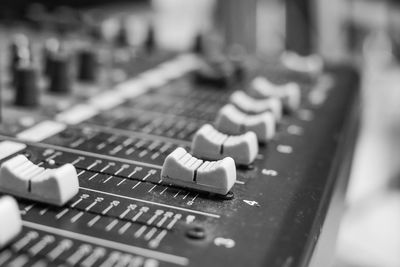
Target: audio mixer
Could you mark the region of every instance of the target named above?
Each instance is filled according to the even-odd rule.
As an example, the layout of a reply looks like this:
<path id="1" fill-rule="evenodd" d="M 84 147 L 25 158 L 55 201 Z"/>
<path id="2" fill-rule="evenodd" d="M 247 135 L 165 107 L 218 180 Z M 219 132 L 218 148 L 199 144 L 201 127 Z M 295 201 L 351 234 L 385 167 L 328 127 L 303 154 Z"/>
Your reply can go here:
<path id="1" fill-rule="evenodd" d="M 330 216 L 330 211 L 345 188 L 357 129 L 358 113 L 358 73 L 349 66 L 323 64 L 316 58 L 307 58 L 288 53 L 279 58 L 244 56 L 239 59 L 227 56 L 207 57 L 197 48 L 194 52 L 180 53 L 164 51 L 156 47 L 151 26 L 143 46 L 134 48 L 123 43 L 124 37 L 113 45 L 79 33 L 56 38 L 48 34 L 14 27 L 1 30 L 1 81 L 2 95 L 0 137 L 0 266 L 7 266 L 267 266 L 307 266 L 324 240 L 321 234 L 328 223 L 338 221 L 340 217 Z"/>

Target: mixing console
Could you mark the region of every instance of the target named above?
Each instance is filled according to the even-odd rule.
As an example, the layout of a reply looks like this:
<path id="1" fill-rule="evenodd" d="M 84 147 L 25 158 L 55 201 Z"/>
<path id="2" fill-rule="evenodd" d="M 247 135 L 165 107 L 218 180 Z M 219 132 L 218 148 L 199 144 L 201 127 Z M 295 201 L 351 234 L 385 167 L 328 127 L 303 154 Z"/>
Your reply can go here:
<path id="1" fill-rule="evenodd" d="M 18 203 L 8 196 L 0 197 L 0 266 L 7 266 L 246 266 L 305 266 L 311 261 L 321 231 L 329 218 L 329 211 L 337 194 L 345 187 L 357 125 L 357 73 L 349 66 L 323 66 L 316 60 L 285 55 L 284 61 L 245 57 L 239 62 L 225 58 L 220 62 L 212 62 L 198 54 L 176 54 L 157 49 L 151 28 L 144 48 L 134 48 L 121 44 L 115 46 L 74 36 L 66 37 L 61 41 L 45 34 L 38 35 L 26 30 L 15 38 L 16 28 L 1 32 L 2 52 L 2 118 L 0 129 L 0 192 L 14 196 Z"/>

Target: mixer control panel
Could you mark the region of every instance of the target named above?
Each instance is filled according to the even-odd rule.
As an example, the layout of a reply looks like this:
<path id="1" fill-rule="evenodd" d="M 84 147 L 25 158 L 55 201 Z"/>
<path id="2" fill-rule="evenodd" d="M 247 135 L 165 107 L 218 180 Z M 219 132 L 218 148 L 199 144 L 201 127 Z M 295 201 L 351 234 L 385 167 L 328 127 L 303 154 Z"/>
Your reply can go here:
<path id="1" fill-rule="evenodd" d="M 205 57 L 201 46 L 188 53 L 165 52 L 157 46 L 154 30 L 150 24 L 147 35 L 141 47 L 131 47 L 122 28 L 112 44 L 103 39 L 78 35 L 50 36 L 29 30 L 16 34 L 17 29 L 1 32 L 1 59 L 0 190 L 0 260 L 1 266 L 229 266 L 302 266 L 309 261 L 328 213 L 332 197 L 341 181 L 340 170 L 348 171 L 348 156 L 352 151 L 357 122 L 357 101 L 358 75 L 350 66 L 324 66 L 316 59 L 287 55 L 283 58 L 273 60 L 243 56 L 240 61 L 230 59 Z"/>

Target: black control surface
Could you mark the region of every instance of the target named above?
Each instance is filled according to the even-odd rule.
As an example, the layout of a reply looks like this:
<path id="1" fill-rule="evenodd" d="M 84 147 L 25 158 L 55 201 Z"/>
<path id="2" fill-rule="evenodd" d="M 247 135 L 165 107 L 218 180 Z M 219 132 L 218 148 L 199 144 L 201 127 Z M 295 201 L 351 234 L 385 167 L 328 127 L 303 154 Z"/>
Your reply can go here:
<path id="1" fill-rule="evenodd" d="M 168 185 L 161 181 L 160 174 L 166 156 L 179 146 L 189 150 L 194 133 L 205 123 L 213 123 L 218 110 L 229 101 L 230 94 L 237 89 L 246 90 L 247 82 L 230 84 L 223 89 L 210 83 L 198 83 L 193 72 L 189 72 L 160 86 L 154 86 L 145 92 L 126 99 L 110 108 L 99 107 L 95 114 L 73 123 L 59 115 L 78 105 L 85 105 L 101 93 L 111 92 L 110 99 L 104 102 L 104 106 L 113 101 L 112 96 L 118 85 L 178 56 L 152 52 L 154 55 L 116 64 L 111 68 L 125 71 L 122 81 L 114 81 L 110 87 L 84 96 L 76 96 L 68 86 L 73 86 L 67 73 L 68 58 L 60 58 L 51 63 L 50 91 L 42 91 L 44 108 L 32 109 L 16 108 L 8 96 L 11 90 L 6 87 L 0 141 L 9 140 L 26 144 L 26 148 L 17 154 L 24 154 L 34 163 L 51 168 L 70 162 L 77 168 L 80 186 L 79 194 L 61 208 L 18 198 L 24 229 L 11 244 L 0 251 L 0 265 L 23 266 L 167 266 L 305 266 L 310 259 L 325 219 L 332 196 L 336 190 L 339 169 L 349 162 L 342 162 L 343 156 L 352 152 L 357 123 L 357 104 L 358 75 L 350 68 L 345 66 L 328 67 L 321 75 L 313 76 L 294 72 L 267 62 L 258 62 L 259 67 L 251 71 L 250 76 L 263 75 L 275 81 L 294 81 L 301 85 L 302 101 L 300 108 L 291 114 L 286 114 L 277 126 L 277 133 L 271 141 L 261 147 L 254 163 L 247 167 L 237 166 L 237 182 L 225 197 Z M 37 142 L 18 134 L 45 120 L 56 120 L 65 123 L 65 128 Z M 93 56 L 84 55 L 81 75 L 92 81 L 92 74 L 85 68 L 91 68 Z M 65 92 L 70 104 L 65 109 L 52 107 L 60 99 L 50 93 Z M 20 123 L 19 119 L 30 115 L 34 118 L 32 123 Z M 147 40 L 148 49 L 155 50 L 153 41 Z"/>

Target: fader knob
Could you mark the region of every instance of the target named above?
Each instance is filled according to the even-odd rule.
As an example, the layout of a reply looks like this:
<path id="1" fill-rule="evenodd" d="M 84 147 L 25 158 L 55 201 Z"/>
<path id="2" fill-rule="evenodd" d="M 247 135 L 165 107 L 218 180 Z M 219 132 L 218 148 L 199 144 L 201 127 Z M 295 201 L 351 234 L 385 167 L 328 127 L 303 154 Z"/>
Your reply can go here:
<path id="1" fill-rule="evenodd" d="M 241 135 L 227 135 L 222 133 L 217 130 L 210 124 L 205 124 L 194 135 L 191 147 L 191 151 L 193 155 L 202 159 L 215 160 L 219 160 L 228 157 L 232 157 L 235 161 L 235 163 L 242 165 L 249 165 L 254 161 L 258 153 L 258 143 L 257 138 L 254 132 L 247 132 Z"/>
<path id="2" fill-rule="evenodd" d="M 296 71 L 313 75 L 317 75 L 323 71 L 324 65 L 323 60 L 317 55 L 313 55 L 315 54 L 305 56 L 292 52 L 286 52 L 282 55 L 281 59 L 284 66 L 291 70 Z"/>
<path id="3" fill-rule="evenodd" d="M 58 54 L 51 56 L 50 61 L 49 61 L 52 68 L 51 70 L 49 80 L 50 78 L 49 90 L 50 92 L 59 93 L 69 93 L 72 89 L 72 75 L 70 65 L 71 67 L 71 59 L 65 54 Z"/>
<path id="4" fill-rule="evenodd" d="M 98 64 L 98 60 L 97 53 L 94 51 L 88 49 L 84 50 L 83 50 L 78 53 L 78 78 L 80 81 L 87 82 L 93 82 L 96 80 L 97 76 Z"/>
<path id="5" fill-rule="evenodd" d="M 65 164 L 55 169 L 46 169 L 35 164 L 30 161 L 23 155 L 18 155 L 2 163 L 0 167 L 0 191 L 6 193 L 27 199 L 34 200 L 59 206 L 63 205 L 74 197 L 78 193 L 79 187 L 79 183 L 75 167 L 71 164 Z"/>
<path id="6" fill-rule="evenodd" d="M 230 97 L 230 102 L 242 111 L 248 114 L 259 114 L 268 111 L 272 112 L 274 114 L 276 121 L 280 120 L 282 116 L 282 104 L 279 98 L 273 97 L 268 98 L 264 99 L 256 99 L 248 95 L 242 91 L 235 91 Z"/>
<path id="7" fill-rule="evenodd" d="M 259 143 L 265 143 L 274 137 L 276 129 L 276 122 L 273 114 L 269 111 L 259 114 L 255 115 L 251 115 L 244 113 L 239 110 L 234 106 L 230 104 L 228 104 L 221 108 L 217 115 L 215 123 L 217 129 L 225 134 L 236 135 L 242 134 L 248 131 L 251 131 L 255 133 L 257 137 Z"/>
<path id="8" fill-rule="evenodd" d="M 1 249 L 17 236 L 22 229 L 22 222 L 18 205 L 15 199 L 9 196 L 5 196 L 0 198 L 0 249 Z"/>
<path id="9" fill-rule="evenodd" d="M 39 74 L 37 68 L 31 64 L 27 63 L 28 64 L 20 64 L 17 68 L 15 73 L 16 77 L 15 84 L 16 88 L 15 95 L 15 103 L 17 106 L 32 107 L 39 105 L 39 99 L 40 95 L 39 88 Z"/>
<path id="10" fill-rule="evenodd" d="M 178 147 L 172 153 L 168 155 L 164 162 L 161 177 L 163 181 L 174 185 L 212 193 L 224 195 L 228 193 L 235 183 L 236 179 L 236 169 L 234 160 L 230 157 L 226 157 L 218 161 L 204 161 L 196 158 L 189 154 L 185 149 Z"/>
<path id="11" fill-rule="evenodd" d="M 249 93 L 253 96 L 259 99 L 264 99 L 273 97 L 277 97 L 281 99 L 285 110 L 289 112 L 292 112 L 298 109 L 301 103 L 301 91 L 300 87 L 297 83 L 291 82 L 286 84 L 278 85 L 272 83 L 264 77 L 255 77 L 251 83 L 249 89 Z"/>

